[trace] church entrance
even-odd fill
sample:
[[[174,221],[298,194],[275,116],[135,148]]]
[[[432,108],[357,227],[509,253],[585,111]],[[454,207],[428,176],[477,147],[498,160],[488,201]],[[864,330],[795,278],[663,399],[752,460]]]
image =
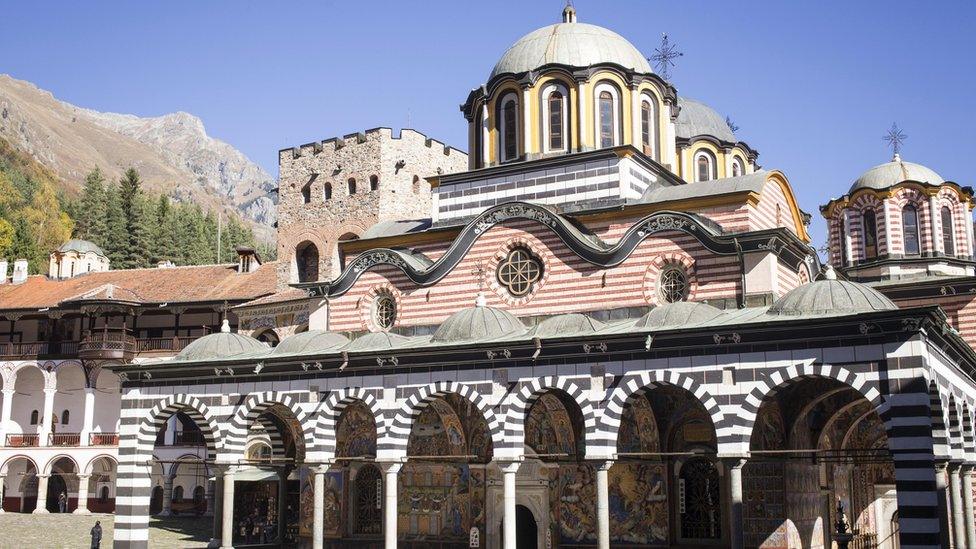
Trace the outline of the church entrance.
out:
[[[537,549],[538,526],[532,512],[526,507],[519,504],[516,508],[516,545],[517,549]]]
[[[54,474],[50,476],[48,483],[46,507],[49,512],[55,513],[59,513],[59,498],[62,493],[67,494],[67,486],[63,477],[59,474]]]

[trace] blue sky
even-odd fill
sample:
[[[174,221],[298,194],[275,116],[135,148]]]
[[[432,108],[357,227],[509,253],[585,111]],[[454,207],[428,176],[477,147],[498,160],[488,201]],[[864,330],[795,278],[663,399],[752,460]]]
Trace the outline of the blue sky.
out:
[[[458,107],[471,88],[481,85],[500,54],[523,33],[559,20],[563,0],[525,0],[390,2],[308,2],[123,2],[5,3],[0,21],[0,71],[33,82],[64,100],[84,107],[149,116],[183,109],[202,118],[210,134],[231,143],[275,175],[278,149],[377,126],[412,127],[466,150],[466,128]],[[740,125],[739,136],[761,152],[760,164],[786,172],[804,209],[814,214],[812,233],[818,246],[825,238],[817,207],[831,197],[841,195],[862,171],[891,157],[881,137],[894,120],[908,135],[903,158],[928,165],[947,178],[970,186],[976,111],[976,2],[825,1],[821,2],[693,2],[575,0],[580,21],[611,27],[650,56],[665,31],[685,54],[672,76],[679,93],[708,103]]]

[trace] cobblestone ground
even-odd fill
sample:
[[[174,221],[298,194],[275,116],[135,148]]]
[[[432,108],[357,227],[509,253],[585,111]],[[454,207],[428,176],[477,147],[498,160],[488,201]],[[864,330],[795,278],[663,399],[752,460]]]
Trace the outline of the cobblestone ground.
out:
[[[89,532],[96,520],[101,521],[103,532],[101,548],[108,549],[112,548],[113,532],[113,516],[95,514],[88,516],[65,514],[38,515],[14,513],[0,514],[0,549],[64,548],[77,549],[88,549],[90,542]],[[150,523],[150,547],[170,549],[195,548],[205,548],[212,532],[212,518],[178,518],[152,519]]]

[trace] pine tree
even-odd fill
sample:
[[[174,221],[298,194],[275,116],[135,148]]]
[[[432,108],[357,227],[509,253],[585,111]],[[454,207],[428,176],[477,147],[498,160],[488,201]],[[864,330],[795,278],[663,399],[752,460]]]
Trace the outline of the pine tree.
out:
[[[147,200],[140,195],[136,195],[131,208],[130,229],[128,234],[129,238],[127,260],[131,268],[149,267],[152,253],[154,222],[155,215]]]
[[[126,229],[126,219],[122,208],[118,185],[109,185],[105,194],[106,226],[105,235],[102,241],[97,243],[104,249],[110,260],[112,269],[122,269],[128,267],[126,255],[128,247],[128,235]]]
[[[106,228],[105,185],[105,179],[97,165],[86,177],[81,200],[77,207],[75,233],[77,237],[95,242],[100,242],[104,240]]]
[[[155,231],[153,241],[153,249],[152,260],[156,262],[165,261],[177,262],[179,258],[178,239],[179,234],[175,210],[171,205],[168,197],[160,195],[157,200],[155,212]]]

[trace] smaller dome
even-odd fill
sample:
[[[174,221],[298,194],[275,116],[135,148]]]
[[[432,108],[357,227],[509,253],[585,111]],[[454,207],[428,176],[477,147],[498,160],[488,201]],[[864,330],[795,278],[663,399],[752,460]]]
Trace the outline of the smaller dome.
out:
[[[723,142],[734,143],[738,141],[725,119],[713,109],[703,103],[684,97],[678,97],[679,114],[674,124],[677,138],[689,139],[701,136],[711,136]]]
[[[372,332],[359,337],[354,340],[346,347],[342,350],[355,352],[360,351],[378,351],[395,349],[403,346],[411,340],[404,336],[387,332]]]
[[[873,189],[877,190],[886,189],[904,181],[914,181],[934,185],[940,185],[946,181],[934,170],[919,164],[902,161],[899,155],[896,155],[892,161],[873,167],[862,174],[852,185],[849,192],[853,192],[860,189]]]
[[[230,332],[228,319],[224,319],[219,333],[215,333],[204,336],[192,342],[188,345],[174,357],[173,361],[200,361],[224,358],[250,353],[267,351],[268,347],[265,343],[244,335]]]
[[[703,323],[714,319],[722,314],[721,310],[702,302],[675,302],[657,306],[638,320],[633,327],[640,328],[657,329],[671,327],[675,327]]]
[[[322,353],[335,350],[350,342],[345,335],[323,330],[311,330],[287,337],[278,344],[271,353],[277,355],[289,355]]]
[[[802,285],[792,290],[774,302],[766,314],[780,316],[838,315],[853,314],[899,309],[896,304],[876,290],[865,285],[845,280],[837,280],[832,269],[828,268],[824,279]]]
[[[476,306],[458,311],[449,317],[440,325],[431,338],[431,342],[446,343],[456,343],[495,339],[523,334],[527,329],[517,317],[506,311],[486,306],[483,295],[479,295]]]
[[[79,239],[70,239],[59,247],[58,251],[63,253],[71,251],[79,253],[84,253],[93,252],[103,257],[107,257],[104,251],[98,246],[90,241]]]
[[[544,338],[549,338],[592,333],[603,327],[603,323],[587,315],[578,313],[568,313],[554,316],[546,319],[539,323],[534,332],[535,337]]]

